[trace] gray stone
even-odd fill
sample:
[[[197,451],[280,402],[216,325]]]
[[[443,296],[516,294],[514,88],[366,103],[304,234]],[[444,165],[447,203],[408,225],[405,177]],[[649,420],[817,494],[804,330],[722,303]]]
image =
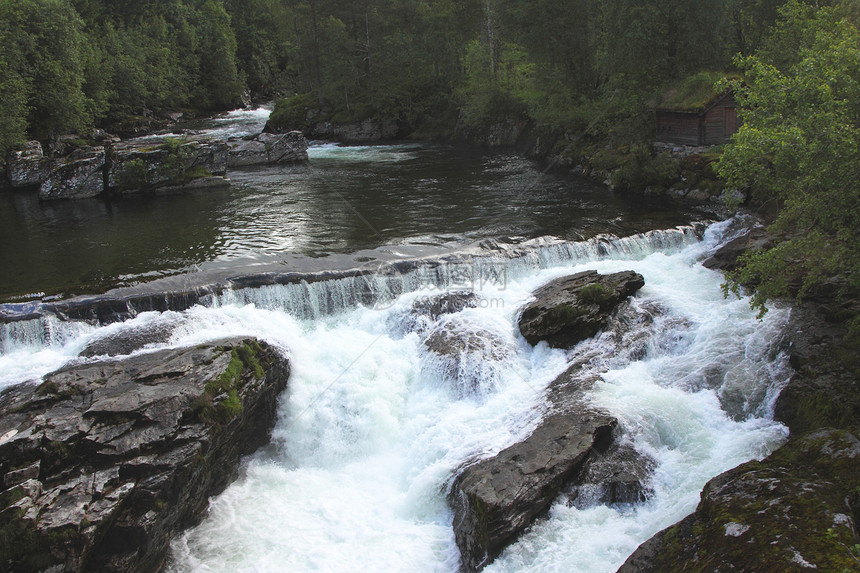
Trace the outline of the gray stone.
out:
[[[399,135],[400,127],[394,119],[381,122],[368,119],[361,122],[346,124],[334,124],[327,121],[316,123],[310,127],[308,135],[316,139],[325,139],[353,143],[364,143],[395,139]]]
[[[115,145],[111,151],[111,161],[108,173],[108,188],[124,193],[132,193],[152,190],[165,186],[183,186],[193,179],[226,174],[227,167],[228,145],[221,141],[205,139],[156,142],[142,140],[128,141]]]
[[[749,251],[756,251],[770,247],[773,243],[763,225],[753,217],[738,217],[731,227],[726,230],[726,234],[733,238],[724,243],[709,257],[701,263],[707,268],[723,271],[734,271],[738,266],[738,257]]]
[[[49,159],[44,156],[41,145],[38,141],[28,141],[21,151],[10,152],[7,158],[7,176],[10,183],[13,187],[28,187],[40,185],[50,173],[51,163]]]
[[[592,270],[557,279],[538,289],[534,294],[536,300],[525,306],[518,320],[520,332],[529,343],[533,345],[544,339],[551,347],[570,348],[579,342],[593,336],[606,325],[616,306],[644,285],[644,280],[641,275],[632,271],[624,271],[608,275],[601,275]]]
[[[77,199],[94,197],[104,193],[104,179],[105,151],[104,147],[83,147],[75,150],[68,156],[54,161],[49,174],[40,186],[39,198],[44,200],[57,199]]]
[[[491,562],[537,518],[543,515],[565,487],[583,471],[592,453],[608,446],[617,422],[611,415],[589,404],[584,396],[584,391],[592,386],[594,379],[582,379],[578,376],[580,365],[575,365],[552,383],[549,396],[551,408],[531,435],[524,440],[503,450],[496,455],[467,466],[454,478],[449,497],[454,513],[453,525],[456,543],[461,551],[461,571],[477,571]]]
[[[424,346],[427,351],[422,360],[422,373],[425,378],[437,378],[441,383],[450,384],[457,398],[472,397],[482,397],[492,392],[497,388],[502,371],[514,353],[513,347],[499,335],[486,329],[478,328],[464,321],[451,318],[441,322],[430,329],[424,341]]]
[[[116,330],[111,330],[107,333],[87,343],[79,355],[86,357],[126,355],[152,344],[163,343],[167,341],[177,327],[181,324],[179,320],[172,322],[160,321],[127,328],[123,326]]]
[[[249,138],[229,141],[228,167],[238,167],[258,165],[268,165],[303,162],[308,160],[307,147],[307,141],[302,133],[298,131],[291,131],[283,134],[261,133]]]
[[[240,458],[266,443],[275,418],[277,398],[286,385],[290,367],[284,357],[267,345],[251,339],[228,339],[193,348],[165,350],[129,358],[71,366],[46,376],[40,386],[16,386],[0,395],[0,435],[14,429],[18,433],[0,444],[0,471],[7,483],[18,482],[0,496],[0,525],[5,545],[2,567],[17,571],[65,570],[70,571],[156,571],[163,565],[171,537],[203,517],[210,497],[222,491],[235,476]]]
[[[738,571],[855,571],[858,562],[848,549],[856,540],[853,521],[845,512],[852,513],[850,483],[856,483],[856,470],[860,461],[860,441],[850,432],[828,429],[795,438],[763,462],[749,462],[715,477],[706,484],[696,511],[680,522],[658,533],[639,547],[619,569],[617,573],[659,573],[681,571],[723,572]]]
[[[415,300],[408,312],[402,315],[397,315],[392,318],[392,326],[404,332],[413,332],[424,333],[436,323],[443,316],[459,312],[467,308],[477,308],[481,299],[476,293],[470,291],[447,292],[437,295],[421,297]]]
[[[666,191],[666,195],[674,199],[680,200],[685,199],[689,190],[685,188],[670,188]]]
[[[637,451],[629,445],[616,441],[605,452],[594,451],[585,470],[568,493],[569,503],[579,508],[585,508],[601,504],[631,504],[646,501],[654,491],[646,484],[656,465],[655,460]]]
[[[711,195],[706,189],[693,188],[686,194],[685,198],[689,201],[705,202],[711,199]]]

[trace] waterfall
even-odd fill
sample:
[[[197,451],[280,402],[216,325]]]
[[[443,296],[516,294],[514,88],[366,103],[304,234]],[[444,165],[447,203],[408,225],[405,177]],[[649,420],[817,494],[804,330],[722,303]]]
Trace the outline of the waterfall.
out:
[[[693,511],[706,480],[742,462],[767,455],[786,438],[787,428],[772,420],[773,401],[791,372],[780,342],[789,311],[775,307],[760,321],[744,299],[722,298],[721,275],[699,264],[723,239],[726,222],[707,226],[696,225],[620,238],[603,235],[580,243],[544,238],[521,242],[487,241],[474,248],[425,259],[369,262],[360,268],[300,277],[266,276],[267,284],[210,291],[205,299],[188,308],[134,313],[125,321],[103,324],[64,320],[46,311],[37,319],[4,323],[0,329],[0,386],[38,378],[53,369],[98,353],[101,341],[130,340],[129,353],[195,344],[226,336],[251,335],[266,340],[289,355],[293,369],[269,446],[249,458],[239,479],[213,500],[207,520],[174,540],[169,571],[457,571],[459,562],[444,490],[462,465],[494,454],[531,433],[546,408],[544,389],[575,360],[599,378],[587,399],[617,416],[623,442],[654,462],[647,479],[648,499],[638,504],[573,503],[562,495],[543,519],[506,550],[487,571],[569,571],[593,573],[614,571],[641,542]],[[605,273],[628,269],[641,273],[646,281],[616,326],[568,351],[528,345],[516,330],[517,313],[535,289],[552,279],[591,268]],[[417,309],[441,293],[462,294],[468,303],[444,316],[419,315]]]
[[[548,236],[515,245],[485,242],[477,249],[460,253],[455,252],[442,258],[368,262],[358,268],[324,275],[341,274],[339,278],[320,279],[316,273],[302,277],[290,272],[282,275],[243,278],[260,282],[271,281],[275,283],[247,288],[218,288],[208,285],[190,292],[149,295],[132,295],[125,300],[89,297],[74,305],[75,316],[99,316],[94,308],[100,305],[112,307],[109,317],[120,316],[126,318],[152,310],[183,310],[194,303],[209,306],[253,304],[261,308],[284,311],[300,319],[316,319],[363,305],[383,305],[402,294],[419,290],[479,289],[486,283],[518,278],[541,269],[605,259],[633,260],[656,250],[667,252],[678,249],[697,241],[703,229],[702,223],[668,230],[656,230],[621,238],[603,234],[583,242],[561,241]],[[74,336],[82,327],[74,321],[64,320],[70,303],[0,304],[0,316],[30,315],[38,318],[0,323],[0,350],[5,353],[20,345],[62,345],[69,336]],[[276,284],[288,276],[289,284]]]

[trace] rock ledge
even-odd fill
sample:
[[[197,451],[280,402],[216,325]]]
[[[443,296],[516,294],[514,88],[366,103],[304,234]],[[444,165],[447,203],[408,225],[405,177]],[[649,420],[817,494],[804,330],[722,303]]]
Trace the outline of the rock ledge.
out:
[[[0,395],[0,470],[5,490],[0,495],[0,569],[21,572],[46,570],[147,572],[158,570],[165,561],[171,537],[200,520],[208,505],[208,498],[222,491],[235,476],[240,458],[266,443],[275,418],[277,398],[285,387],[289,373],[288,361],[269,345],[250,339],[229,339],[193,348],[164,350],[125,358],[71,366],[47,375],[39,386],[19,385]]]

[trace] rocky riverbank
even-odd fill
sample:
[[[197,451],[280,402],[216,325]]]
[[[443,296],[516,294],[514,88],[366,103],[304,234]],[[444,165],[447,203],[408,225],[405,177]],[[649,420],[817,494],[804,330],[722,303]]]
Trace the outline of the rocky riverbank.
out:
[[[693,514],[654,536],[629,557],[618,573],[724,572],[733,571],[860,571],[860,547],[857,526],[860,514],[860,388],[857,363],[857,340],[852,340],[843,321],[844,311],[826,295],[793,307],[788,328],[787,350],[795,373],[775,403],[775,417],[790,427],[791,439],[767,458],[743,464],[710,480],[703,489],[699,505]],[[753,223],[704,263],[712,268],[734,269],[738,255],[746,250],[761,248],[769,240],[761,226]]]
[[[525,156],[542,161],[548,169],[563,170],[588,178],[617,191],[692,203],[724,204],[727,194],[713,168],[720,155],[714,147],[693,147],[656,144],[652,147],[644,144],[615,146],[599,142],[588,142],[583,134],[555,133],[537,128],[533,121],[516,114],[499,118],[480,127],[468,125],[462,116],[450,118],[447,124],[427,132],[396,120],[371,117],[343,117],[306,94],[278,101],[265,130],[276,134],[296,129],[309,138],[349,143],[373,143],[413,138],[421,140],[456,142],[479,148],[514,148]],[[737,191],[732,191],[733,200],[741,198]]]
[[[289,132],[277,135],[262,133],[241,138],[220,139],[200,136],[155,139],[141,138],[125,140],[99,132],[88,140],[66,145],[51,154],[45,154],[39,141],[29,141],[22,150],[10,153],[6,162],[6,176],[11,187],[37,189],[41,200],[89,198],[109,194],[166,193],[204,188],[229,186],[228,170],[256,165],[290,164],[307,161],[307,141],[300,132]]]
[[[4,489],[0,497],[0,571],[98,571],[147,572],[159,570],[165,560],[171,537],[202,519],[210,497],[220,492],[235,478],[240,458],[266,443],[275,418],[277,398],[286,385],[290,370],[287,360],[272,347],[251,339],[227,339],[192,348],[159,351],[130,357],[72,365],[45,376],[41,384],[16,386],[0,395],[0,468]]]
[[[844,327],[828,321],[819,304],[807,304],[793,310],[789,329],[791,333],[791,361],[796,373],[777,401],[776,416],[792,430],[789,441],[766,459],[747,463],[713,478],[704,488],[696,512],[648,540],[619,568],[619,573],[763,571],[860,571],[860,555],[856,525],[860,516],[860,435],[857,422],[860,418],[856,362],[845,356]]]
[[[860,425],[860,389],[857,382],[856,343],[849,340],[840,309],[827,299],[794,306],[781,348],[788,353],[795,373],[776,401],[775,416],[792,430],[790,440],[766,459],[745,463],[710,480],[701,494],[701,502],[693,514],[647,541],[624,564],[618,573],[745,571],[860,571],[860,551],[856,526],[860,513]],[[476,571],[487,565],[563,493],[572,501],[582,492],[600,492],[589,499],[596,503],[635,502],[646,499],[650,461],[624,451],[611,414],[592,407],[583,398],[595,378],[581,367],[590,359],[585,355],[549,386],[546,413],[532,435],[494,456],[473,463],[454,476],[449,493],[454,513],[454,528],[463,571]],[[608,296],[617,279],[588,272],[554,281],[535,293],[537,299],[521,311],[519,330],[532,342],[552,339],[557,347],[567,348],[603,329],[626,341],[626,352],[637,353],[635,338],[623,329],[637,318],[627,317],[623,299],[642,285],[631,276],[618,291],[622,295],[603,308],[592,297],[592,290]],[[738,254],[766,246],[769,240],[760,223],[743,216],[730,232],[736,237],[704,262],[707,267],[724,270],[735,268]],[[607,313],[584,330],[579,320],[598,309]]]

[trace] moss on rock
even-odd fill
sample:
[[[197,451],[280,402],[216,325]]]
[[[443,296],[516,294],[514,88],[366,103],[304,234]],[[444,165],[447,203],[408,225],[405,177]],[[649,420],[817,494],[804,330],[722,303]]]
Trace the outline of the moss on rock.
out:
[[[218,376],[207,383],[202,394],[195,400],[194,409],[200,419],[211,424],[227,424],[243,412],[243,404],[238,392],[251,378],[260,380],[265,376],[264,363],[260,360],[263,350],[257,341],[248,340],[244,344],[230,348],[230,360],[224,371]],[[223,348],[224,353],[229,349]]]

